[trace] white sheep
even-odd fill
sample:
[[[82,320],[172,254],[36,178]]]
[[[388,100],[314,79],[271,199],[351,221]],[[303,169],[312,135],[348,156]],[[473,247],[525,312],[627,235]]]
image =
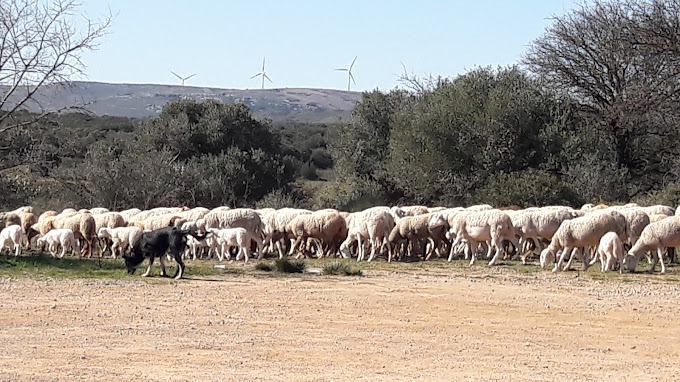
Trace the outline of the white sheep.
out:
[[[219,248],[218,253],[219,260],[222,261],[225,254],[228,261],[230,259],[230,255],[229,251],[230,247],[239,247],[239,252],[236,258],[237,261],[241,259],[241,256],[245,256],[245,262],[248,262],[251,247],[253,239],[256,242],[258,247],[261,247],[261,241],[245,228],[238,227],[236,228],[226,228],[222,229],[208,228],[208,232],[214,235],[217,247]]]
[[[560,253],[558,260],[555,264],[553,272],[561,271],[568,268],[576,253],[575,248],[594,247],[598,246],[601,238],[608,232],[615,232],[623,242],[627,239],[626,224],[625,217],[616,211],[597,211],[571,220],[567,220],[562,223],[552,239],[550,245],[541,252],[540,259],[540,264],[543,269],[550,262]],[[588,251],[583,250],[584,269],[588,268],[590,264]],[[570,258],[564,269],[562,267],[564,260],[570,254]]]
[[[614,267],[618,262],[620,274],[622,273],[624,265],[624,254],[623,243],[616,232],[607,232],[601,239],[597,249],[597,255],[599,258],[601,266],[601,271],[603,272],[614,269]]]
[[[97,234],[98,238],[102,239],[106,238],[112,241],[111,252],[115,260],[117,252],[121,257],[124,252],[129,249],[131,250],[141,237],[143,232],[140,228],[132,226],[130,227],[123,227],[111,228],[103,227],[98,230]]]
[[[563,221],[572,219],[578,217],[571,208],[543,208],[508,212],[517,233],[525,243],[532,241],[539,254],[543,249],[542,240],[550,241],[555,233],[558,229]],[[526,258],[530,252],[524,252],[521,257],[522,263],[526,265]]]
[[[15,256],[19,256],[21,253],[23,237],[23,231],[20,225],[12,225],[5,228],[0,231],[0,254],[6,247],[9,253],[14,250]]]
[[[676,247],[680,246],[680,216],[669,216],[669,217],[654,223],[649,224],[642,232],[640,237],[625,257],[624,262],[628,271],[634,271],[642,255],[649,251],[657,251],[657,256],[652,256],[652,264],[649,271],[652,272],[658,259],[661,265],[661,273],[664,274],[666,270],[663,258],[664,250],[668,247]]]
[[[369,262],[373,260],[378,250],[386,243],[388,247],[388,251],[390,250],[387,238],[395,224],[394,220],[389,207],[379,206],[349,215],[346,219],[348,231],[346,240],[340,245],[340,253],[345,258],[351,258],[351,252],[350,246],[354,241],[358,241],[358,252],[357,261],[361,261],[365,256],[364,246],[362,240],[368,241],[368,243],[371,247],[371,252],[368,258]]]
[[[186,258],[190,258],[195,261],[200,251],[207,251],[208,256],[210,256],[211,252],[216,249],[216,239],[214,235],[209,235],[203,239],[199,240],[189,234],[187,237],[187,242],[184,257]]]
[[[198,232],[205,232],[211,228],[215,228],[219,229],[226,228],[244,228],[254,237],[258,238],[258,258],[262,258],[264,254],[261,243],[264,237],[263,234],[264,226],[259,214],[254,209],[241,208],[237,209],[225,209],[213,210],[200,219],[196,220],[196,227]]]
[[[673,216],[676,214],[676,210],[673,208],[668,206],[662,205],[655,205],[653,206],[643,207],[640,209],[648,215],[657,214],[664,214],[669,216]]]
[[[477,246],[479,242],[489,242],[487,253],[487,257],[491,257],[491,253],[495,248],[495,253],[488,264],[491,266],[495,265],[504,250],[502,244],[505,239],[512,242],[515,247],[519,247],[515,230],[509,215],[501,210],[493,210],[471,211],[466,210],[455,215],[450,224],[450,229],[447,236],[455,239],[451,247],[451,251],[449,255],[448,261],[452,260],[454,252],[454,248],[460,243],[464,241],[469,243],[467,248],[472,250],[470,265],[474,265],[476,258]]]
[[[60,229],[53,229],[48,232],[37,240],[36,244],[39,246],[47,245],[49,251],[53,257],[56,257],[56,252],[60,246],[62,250],[59,258],[63,258],[67,250],[70,250],[74,253],[78,253],[80,256],[80,248],[72,230],[67,228]]]
[[[272,211],[262,216],[263,230],[265,237],[264,241],[269,245],[269,251],[273,251],[275,246],[278,251],[280,259],[284,257],[284,251],[282,247],[283,235],[282,233],[285,231],[286,225],[299,215],[310,214],[313,212],[305,209],[287,208],[283,208],[281,209]],[[294,240],[291,240],[290,245],[292,246]]]

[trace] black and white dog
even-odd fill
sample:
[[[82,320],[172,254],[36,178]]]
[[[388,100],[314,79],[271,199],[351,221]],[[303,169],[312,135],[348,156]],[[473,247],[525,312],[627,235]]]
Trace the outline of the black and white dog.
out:
[[[166,276],[164,260],[166,251],[170,250],[171,253],[178,265],[177,271],[173,277],[178,280],[184,275],[185,265],[181,257],[186,245],[186,235],[190,235],[199,240],[204,239],[206,235],[201,236],[188,230],[184,231],[174,227],[167,227],[148,232],[144,232],[142,236],[133,248],[130,255],[124,255],[126,266],[129,274],[134,274],[138,266],[143,262],[145,258],[149,258],[149,263],[147,271],[141,277],[149,276],[155,257],[159,257],[161,268],[161,276]]]

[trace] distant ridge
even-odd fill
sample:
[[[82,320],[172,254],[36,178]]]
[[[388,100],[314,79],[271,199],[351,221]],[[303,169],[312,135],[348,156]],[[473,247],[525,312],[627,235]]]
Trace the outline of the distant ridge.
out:
[[[226,102],[241,102],[249,106],[256,115],[269,117],[275,122],[332,123],[348,119],[354,106],[362,99],[362,93],[330,89],[297,88],[240,90],[190,86],[146,84],[121,84],[78,81],[70,83],[70,86],[58,85],[45,86],[36,98],[40,105],[47,110],[57,110],[67,106],[88,104],[87,109],[98,115],[124,116],[134,118],[152,117],[158,114],[167,102],[185,97],[201,100],[206,99],[216,99]],[[41,110],[35,102],[27,107],[32,111]]]

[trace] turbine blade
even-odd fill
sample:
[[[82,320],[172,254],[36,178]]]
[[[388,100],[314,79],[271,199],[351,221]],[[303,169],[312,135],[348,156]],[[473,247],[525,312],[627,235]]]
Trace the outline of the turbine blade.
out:
[[[265,74],[263,74],[265,79],[269,80],[269,82],[273,83],[273,81]]]
[[[260,73],[256,74],[249,78],[251,79],[255,78],[263,74],[264,73]]]
[[[265,70],[265,57],[263,57],[262,71],[264,72]]]
[[[352,68],[356,61],[358,57],[359,56],[355,56],[355,57],[350,66],[349,68],[350,72]]]
[[[186,79],[184,80],[189,79],[195,76],[197,73],[195,73],[191,75],[183,79]]]
[[[179,79],[182,80],[182,77],[177,74],[173,71],[170,72]]]
[[[348,69],[344,68],[338,68],[333,70],[340,71],[348,71]]]
[[[351,71],[347,73],[349,73],[349,76],[353,83],[356,85],[356,83],[352,74]]]

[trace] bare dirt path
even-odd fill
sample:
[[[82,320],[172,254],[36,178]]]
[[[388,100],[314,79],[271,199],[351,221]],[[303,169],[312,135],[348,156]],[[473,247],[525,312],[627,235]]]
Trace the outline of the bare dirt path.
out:
[[[642,280],[621,283],[550,274],[480,277],[383,274],[354,278],[309,276],[272,278],[249,275],[211,277],[216,281],[200,280],[138,282],[134,281],[1,279],[0,283],[0,380],[152,380],[165,381],[198,380],[218,381],[271,380],[306,381],[400,380],[485,380],[504,381],[535,380],[680,381],[680,283]]]

